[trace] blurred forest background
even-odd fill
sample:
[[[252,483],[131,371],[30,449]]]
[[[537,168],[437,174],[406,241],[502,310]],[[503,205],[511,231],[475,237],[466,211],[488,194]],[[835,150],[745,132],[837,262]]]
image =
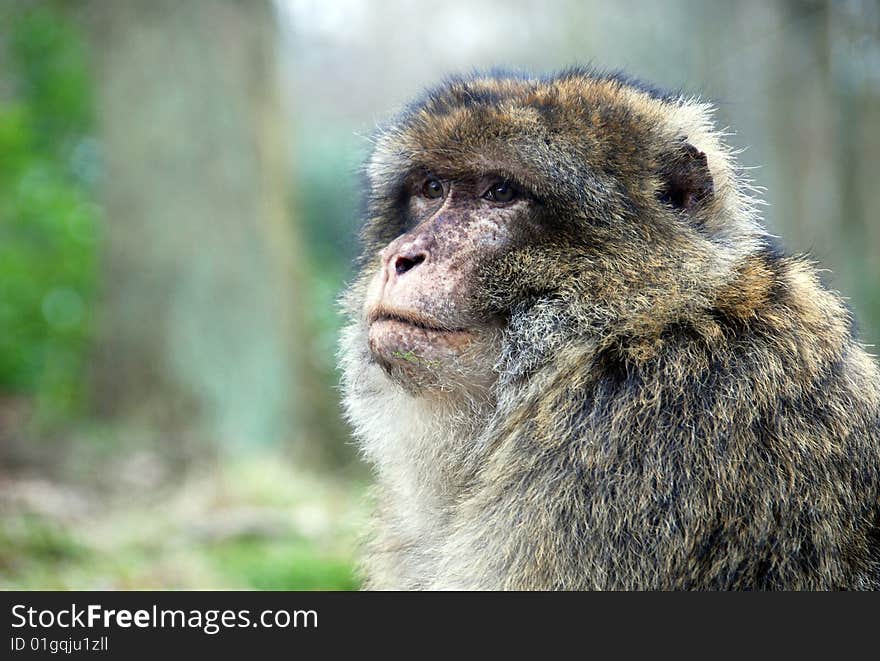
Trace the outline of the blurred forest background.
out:
[[[340,321],[334,304],[357,248],[358,174],[374,126],[415,93],[449,73],[502,65],[540,72],[583,62],[618,70],[715,101],[720,125],[735,127],[732,141],[766,193],[765,222],[794,251],[809,251],[829,270],[827,282],[848,295],[868,345],[880,340],[880,6],[877,0],[700,2],[696,0],[645,1],[449,0],[438,6],[410,1],[324,0],[0,0],[0,588],[183,588],[348,589],[358,586],[352,560],[364,516],[368,477],[349,441],[338,403],[335,345]]]

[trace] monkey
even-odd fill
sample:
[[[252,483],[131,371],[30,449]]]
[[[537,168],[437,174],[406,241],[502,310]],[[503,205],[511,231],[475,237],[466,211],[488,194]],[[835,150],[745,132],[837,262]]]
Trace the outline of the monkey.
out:
[[[576,68],[546,76],[499,72],[449,78],[406,107],[377,133],[365,167],[365,214],[358,274],[341,297],[345,323],[339,351],[343,405],[360,449],[375,474],[375,513],[361,561],[365,588],[408,590],[815,590],[880,588],[880,371],[857,338],[854,318],[840,296],[823,284],[809,255],[788,254],[761,224],[759,194],[714,122],[712,105],[698,98],[660,90],[621,74]]]

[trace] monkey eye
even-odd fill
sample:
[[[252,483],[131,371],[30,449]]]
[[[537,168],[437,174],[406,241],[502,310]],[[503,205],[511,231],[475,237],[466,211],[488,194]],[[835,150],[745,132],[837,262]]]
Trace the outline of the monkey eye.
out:
[[[515,199],[518,193],[515,187],[508,182],[499,182],[491,186],[487,192],[483,195],[484,199],[497,203],[507,203]]]
[[[437,199],[443,196],[443,192],[444,192],[442,183],[437,178],[430,178],[425,181],[421,189],[422,195],[427,198],[432,199]]]

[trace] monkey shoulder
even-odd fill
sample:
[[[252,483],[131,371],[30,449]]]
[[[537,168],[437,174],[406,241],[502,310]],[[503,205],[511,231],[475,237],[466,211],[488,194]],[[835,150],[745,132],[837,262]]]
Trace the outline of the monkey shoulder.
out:
[[[839,299],[821,287],[803,262],[787,258],[774,263],[767,293],[746,317],[720,307],[668,326],[647,351],[633,351],[633,338],[620,337],[594,353],[565,350],[532,379],[532,386],[512,408],[517,414],[494,429],[493,450],[461,508],[456,545],[464,538],[476,547],[499,545],[483,576],[503,576],[510,586],[560,587],[842,587],[873,584],[878,580],[880,476],[880,380],[876,366],[853,338],[849,316]],[[542,557],[554,560],[543,567],[534,565]],[[528,539],[541,540],[541,547],[532,547]]]

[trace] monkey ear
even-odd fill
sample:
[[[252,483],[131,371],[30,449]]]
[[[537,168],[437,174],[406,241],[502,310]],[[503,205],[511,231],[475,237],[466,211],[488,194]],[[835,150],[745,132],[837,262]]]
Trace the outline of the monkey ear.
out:
[[[705,154],[692,145],[683,141],[680,146],[665,164],[662,173],[663,186],[658,192],[658,197],[661,202],[679,210],[690,212],[696,210],[701,204],[710,199],[714,191],[714,185]]]

